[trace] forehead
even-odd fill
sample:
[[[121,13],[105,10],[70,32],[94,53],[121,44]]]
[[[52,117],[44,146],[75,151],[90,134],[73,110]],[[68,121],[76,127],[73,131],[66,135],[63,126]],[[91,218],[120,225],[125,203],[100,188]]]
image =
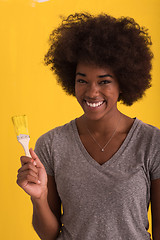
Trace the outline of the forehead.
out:
[[[91,63],[79,62],[77,65],[76,69],[76,73],[78,72],[82,73],[86,75],[98,75],[96,76],[102,75],[109,74],[113,76],[114,76],[114,74],[112,70],[109,66],[103,67],[97,65],[93,63]]]

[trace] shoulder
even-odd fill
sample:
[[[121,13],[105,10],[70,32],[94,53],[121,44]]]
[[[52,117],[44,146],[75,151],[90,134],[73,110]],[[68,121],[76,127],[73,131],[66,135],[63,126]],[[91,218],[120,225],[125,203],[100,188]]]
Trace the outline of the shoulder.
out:
[[[139,122],[140,129],[139,133],[145,136],[146,137],[148,137],[154,139],[160,140],[160,129],[155,126],[154,126],[150,124],[145,123],[140,120],[138,120]]]
[[[45,133],[40,136],[37,141],[36,144],[41,145],[46,144],[44,145],[49,144],[49,145],[54,141],[52,140],[57,141],[60,139],[61,141],[66,137],[69,135],[72,130],[74,125],[75,125],[75,119],[71,121],[70,122],[60,126],[56,127],[53,129],[52,129]]]
[[[142,148],[146,149],[146,153],[147,152],[149,151],[152,156],[155,153],[160,152],[160,129],[150,124],[145,123],[140,120],[138,120],[137,131],[136,138],[135,138],[138,144]]]

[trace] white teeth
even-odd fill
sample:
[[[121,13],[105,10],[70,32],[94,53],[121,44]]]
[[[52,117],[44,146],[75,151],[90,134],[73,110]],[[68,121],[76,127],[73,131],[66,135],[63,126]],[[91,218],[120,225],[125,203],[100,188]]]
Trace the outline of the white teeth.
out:
[[[86,101],[86,104],[91,107],[97,107],[103,104],[103,101],[96,103],[90,103]]]

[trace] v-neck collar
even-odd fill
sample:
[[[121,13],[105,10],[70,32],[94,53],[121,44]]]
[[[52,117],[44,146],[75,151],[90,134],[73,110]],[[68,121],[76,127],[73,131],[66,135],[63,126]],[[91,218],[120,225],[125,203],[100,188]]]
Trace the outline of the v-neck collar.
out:
[[[128,144],[128,143],[131,139],[136,128],[140,122],[140,120],[136,118],[135,119],[125,139],[119,148],[113,156],[108,160],[102,164],[100,164],[94,159],[92,157],[88,152],[84,146],[81,140],[79,135],[78,130],[76,123],[76,119],[73,120],[72,123],[73,130],[76,142],[77,143],[80,150],[83,154],[86,160],[95,167],[99,169],[99,170],[105,168],[107,166],[109,166],[120,157],[123,152]]]

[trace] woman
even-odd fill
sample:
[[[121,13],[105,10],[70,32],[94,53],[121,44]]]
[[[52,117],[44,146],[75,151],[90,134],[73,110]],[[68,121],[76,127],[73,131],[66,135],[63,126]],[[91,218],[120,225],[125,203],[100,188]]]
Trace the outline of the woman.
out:
[[[64,125],[49,131],[39,138],[36,144],[35,151],[30,150],[32,158],[21,157],[22,166],[18,172],[18,178],[17,182],[31,197],[33,205],[33,226],[41,239],[90,240],[122,240],[126,239],[135,240],[149,240],[147,212],[151,200],[153,236],[154,240],[160,240],[160,130],[137,119],[133,119],[120,112],[117,107],[118,101],[130,106],[144,95],[145,91],[151,86],[151,62],[153,55],[150,49],[151,41],[146,29],[140,27],[132,18],[114,18],[105,14],[94,16],[86,13],[71,15],[50,35],[50,48],[45,57],[45,62],[57,75],[58,81],[66,92],[76,97],[84,112],[82,116]],[[61,215],[61,203],[63,207],[63,215]]]

